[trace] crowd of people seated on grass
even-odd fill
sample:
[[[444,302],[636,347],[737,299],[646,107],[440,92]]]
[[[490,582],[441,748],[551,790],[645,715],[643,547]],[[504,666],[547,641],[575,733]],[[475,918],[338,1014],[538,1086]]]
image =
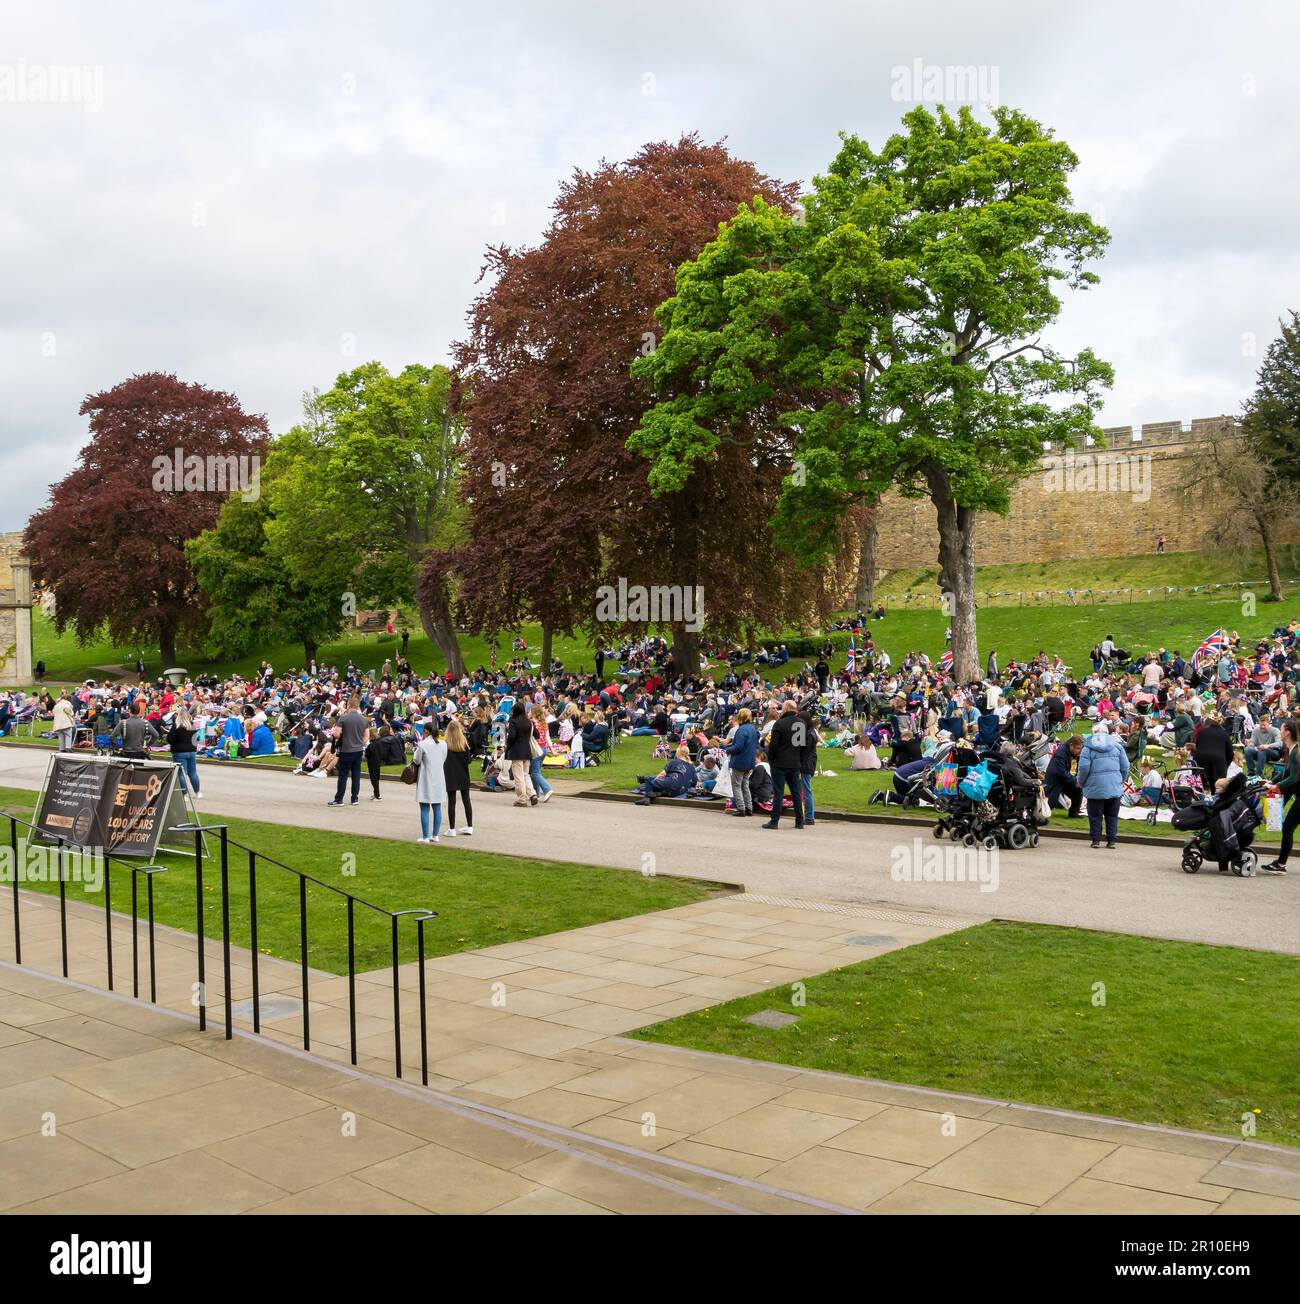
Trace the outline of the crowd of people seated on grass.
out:
[[[861,615],[852,621],[855,647],[848,663],[828,640],[813,657],[784,660],[780,643],[759,644],[756,653],[732,643],[709,644],[699,673],[680,673],[668,642],[655,636],[598,651],[598,673],[532,665],[525,650],[506,667],[420,676],[400,656],[375,669],[315,665],[278,674],[266,662],[250,677],[197,676],[182,683],[101,684],[0,695],[0,736],[20,726],[56,738],[60,748],[88,747],[134,755],[169,754],[186,770],[191,756],[252,760],[288,753],[301,775],[336,775],[344,715],[353,696],[370,729],[363,757],[376,798],[382,771],[403,765],[427,732],[456,721],[490,788],[512,791],[517,805],[545,805],[552,789],[547,770],[604,764],[620,738],[647,739],[645,773],[638,778],[639,801],[671,796],[723,799],[737,816],[761,809],[778,821],[788,808],[799,826],[815,823],[813,779],[834,757],[837,771],[901,770],[928,761],[953,741],[985,748],[1041,740],[1036,759],[1052,809],[1078,815],[1087,795],[1080,773],[1085,743],[1066,735],[1097,724],[1123,753],[1129,775],[1121,801],[1156,807],[1172,766],[1193,766],[1208,790],[1233,769],[1274,778],[1284,757],[1283,727],[1300,700],[1299,621],[1248,644],[1230,630],[1186,658],[1174,647],[1130,654],[1109,633],[1097,641],[1081,675],[1046,650],[1026,659],[1002,659],[991,649],[980,676],[955,683],[947,663],[912,649],[894,658],[872,638]]]

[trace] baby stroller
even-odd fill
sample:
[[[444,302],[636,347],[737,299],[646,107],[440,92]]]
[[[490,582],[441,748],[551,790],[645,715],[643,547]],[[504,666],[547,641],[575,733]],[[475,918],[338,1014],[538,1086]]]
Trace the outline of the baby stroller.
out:
[[[1172,821],[1175,828],[1192,834],[1182,849],[1182,869],[1189,874],[1197,873],[1206,860],[1216,860],[1220,874],[1228,871],[1243,877],[1254,877],[1258,867],[1258,853],[1252,849],[1256,829],[1261,822],[1260,803],[1265,785],[1263,780],[1248,780],[1244,774],[1239,773],[1228,781],[1224,789],[1207,801],[1191,804],[1175,810]]]

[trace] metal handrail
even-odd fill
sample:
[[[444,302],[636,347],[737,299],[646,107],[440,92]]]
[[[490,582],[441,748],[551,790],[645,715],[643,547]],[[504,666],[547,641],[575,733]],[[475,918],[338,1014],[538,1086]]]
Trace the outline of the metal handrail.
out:
[[[291,866],[230,837],[227,825],[195,823],[172,825],[170,831],[194,834],[196,962],[199,1030],[207,1028],[206,945],[204,910],[204,836],[216,835],[221,883],[221,936],[224,989],[224,1037],[233,1038],[233,1010],[231,986],[231,936],[228,851],[232,845],[248,854],[250,951],[254,1033],[261,1033],[261,1005],[257,905],[257,865],[260,860],[297,877],[299,904],[299,948],[304,1050],[310,1050],[310,999],[307,885],[311,883],[345,899],[347,906],[349,1032],[351,1064],[357,1064],[356,1003],[355,908],[358,904],[390,919],[394,1030],[395,1076],[403,1077],[400,986],[400,921],[406,917],[416,922],[420,1001],[421,1082],[428,1084],[426,985],[424,925],[439,916],[436,911],[416,907],[392,911]],[[169,868],[158,864],[141,865],[105,851],[105,931],[108,990],[114,990],[111,891],[111,869],[114,861],[132,874],[132,995],[139,997],[138,934],[138,882],[141,875],[146,883],[151,1003],[157,1003],[153,876]],[[10,841],[15,863],[13,890],[15,962],[22,965],[21,930],[17,864],[17,832],[19,824],[56,844],[59,861],[59,904],[63,977],[68,977],[66,854],[72,848],[65,838],[44,833],[36,823],[6,812],[10,825]]]

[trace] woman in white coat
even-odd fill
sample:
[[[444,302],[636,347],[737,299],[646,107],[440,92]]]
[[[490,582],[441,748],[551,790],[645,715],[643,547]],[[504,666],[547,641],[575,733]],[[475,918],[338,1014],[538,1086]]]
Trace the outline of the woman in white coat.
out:
[[[419,805],[422,835],[417,841],[421,843],[438,843],[441,825],[442,807],[446,800],[444,765],[447,754],[446,744],[440,739],[437,718],[432,718],[424,726],[423,737],[413,753],[413,762],[417,770],[417,797]],[[432,835],[430,831],[430,812],[432,812]]]

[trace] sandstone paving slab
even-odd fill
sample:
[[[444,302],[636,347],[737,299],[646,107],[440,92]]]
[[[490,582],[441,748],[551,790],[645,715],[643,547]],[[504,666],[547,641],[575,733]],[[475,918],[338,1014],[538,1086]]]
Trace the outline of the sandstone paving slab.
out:
[[[248,1211],[258,1214],[281,1215],[322,1214],[394,1214],[427,1216],[428,1211],[418,1205],[402,1200],[379,1188],[351,1176],[344,1176],[258,1205]]]
[[[1232,1192],[1230,1187],[1212,1185],[1204,1181],[1205,1174],[1217,1165],[1212,1159],[1126,1145],[1118,1148],[1096,1165],[1087,1175],[1094,1179],[1220,1203]]]
[[[317,1109],[320,1103],[309,1096],[280,1084],[246,1074],[70,1124],[63,1131],[127,1167],[141,1167],[181,1152],[203,1148],[256,1127],[265,1126]]]
[[[54,1135],[28,1134],[0,1143],[0,1210],[8,1210],[85,1185],[124,1171],[124,1166],[90,1146],[83,1144],[62,1127]]]
[[[1218,1214],[1261,1215],[1285,1215],[1296,1216],[1300,1215],[1300,1200],[1262,1194],[1252,1191],[1234,1190],[1214,1212]]]
[[[1042,1205],[1082,1176],[1116,1148],[1110,1143],[1001,1126],[984,1135],[925,1172],[923,1181],[1023,1203]]]
[[[775,1186],[833,1201],[851,1208],[865,1210],[895,1189],[926,1170],[920,1167],[824,1147],[814,1147],[767,1170],[762,1179]]]
[[[237,1214],[283,1197],[283,1189],[200,1150],[115,1174],[34,1203],[21,1206],[14,1212],[27,1213],[96,1214]]]
[[[240,1075],[240,1070],[187,1046],[166,1046],[109,1062],[100,1061],[59,1070],[58,1076],[64,1081],[122,1107],[126,1107],[188,1091]]]
[[[851,1121],[838,1116],[767,1103],[694,1133],[692,1139],[716,1147],[739,1151],[778,1161],[791,1159],[807,1150],[825,1143],[855,1126]]]
[[[37,1135],[52,1124],[56,1130],[61,1125],[110,1111],[113,1107],[108,1101],[54,1077],[46,1077],[18,1083],[0,1090],[0,1141],[28,1135]]]
[[[1217,1206],[1215,1201],[1190,1199],[1179,1195],[1096,1180],[1092,1178],[1080,1178],[1055,1195],[1037,1211],[1041,1214],[1180,1214],[1213,1213]]]
[[[778,1085],[705,1074],[664,1090],[652,1093],[615,1111],[616,1116],[636,1121],[651,1116],[657,1125],[690,1135],[762,1104],[782,1092]]]
[[[509,1201],[489,1211],[490,1216],[507,1215],[511,1216],[538,1215],[551,1216],[594,1215],[611,1216],[612,1211],[573,1197],[561,1191],[543,1187],[537,1187],[526,1194]]]
[[[285,1191],[294,1193],[351,1173],[425,1144],[424,1140],[401,1131],[368,1115],[327,1107],[234,1137],[208,1147],[208,1153]]]
[[[449,1214],[473,1214],[484,1213],[530,1192],[537,1182],[437,1144],[427,1144],[364,1169],[355,1174],[360,1179],[392,1195],[436,1213]]]
[[[892,1106],[840,1133],[824,1143],[830,1147],[923,1166],[932,1167],[990,1131],[994,1125],[981,1120],[959,1119],[956,1115]]]

